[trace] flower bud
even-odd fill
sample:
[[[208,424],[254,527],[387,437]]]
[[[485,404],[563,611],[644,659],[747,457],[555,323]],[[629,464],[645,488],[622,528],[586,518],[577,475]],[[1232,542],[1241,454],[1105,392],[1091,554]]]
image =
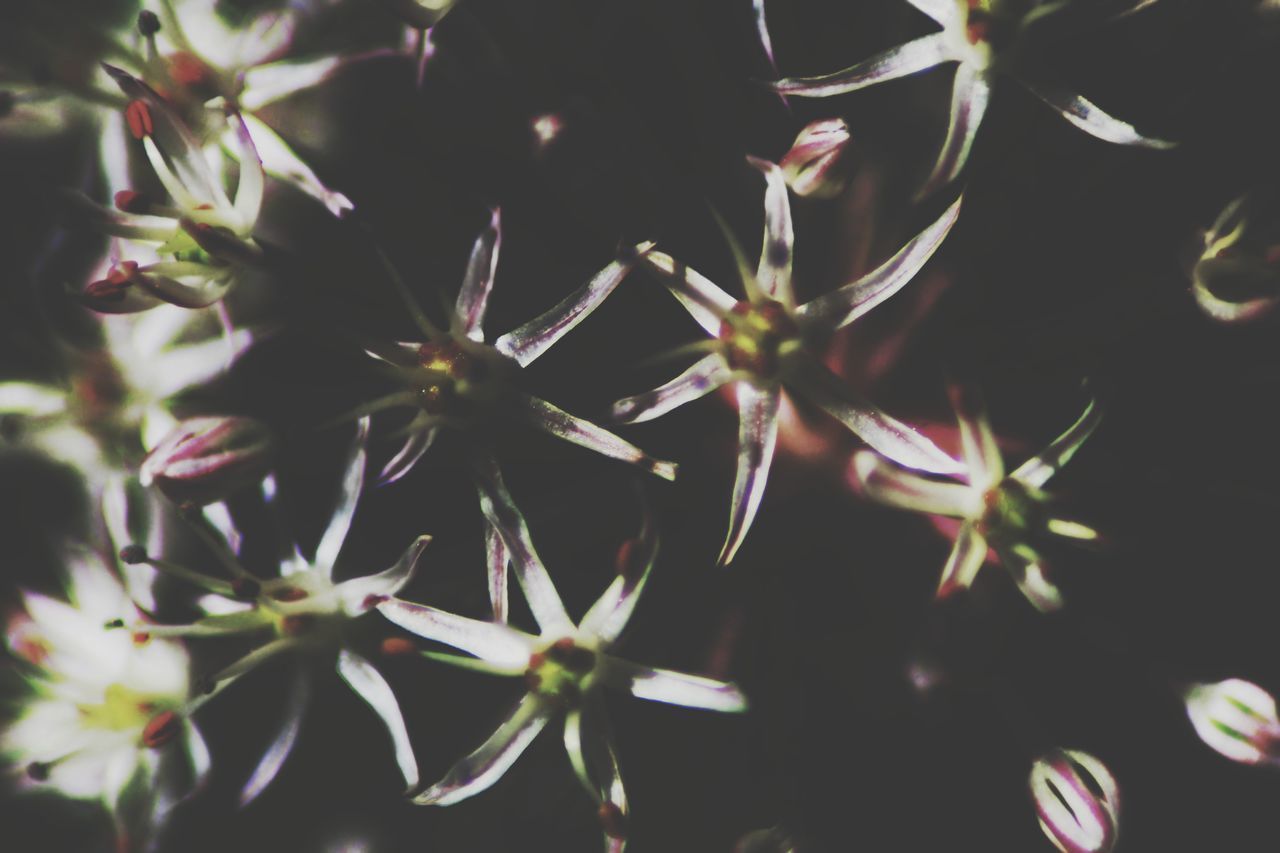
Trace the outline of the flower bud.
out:
[[[1087,753],[1074,750],[1056,750],[1034,762],[1029,781],[1030,788],[1042,830],[1054,845],[1064,853],[1108,853],[1115,847],[1119,826],[1119,792],[1114,778],[1100,761]]]
[[[844,188],[849,178],[846,155],[850,142],[848,127],[842,119],[828,119],[811,123],[802,130],[780,164],[786,181],[796,195],[829,198],[839,194]]]
[[[1188,715],[1197,734],[1208,746],[1229,759],[1247,764],[1280,763],[1280,730],[1275,699],[1259,686],[1240,679],[1230,679],[1214,684],[1194,684],[1184,694]]]
[[[268,470],[272,449],[271,437],[265,425],[251,418],[217,416],[191,418],[180,423],[150,452],[140,467],[139,480],[145,486],[155,484],[165,496],[176,503],[203,505],[224,499],[237,490],[261,478]]]

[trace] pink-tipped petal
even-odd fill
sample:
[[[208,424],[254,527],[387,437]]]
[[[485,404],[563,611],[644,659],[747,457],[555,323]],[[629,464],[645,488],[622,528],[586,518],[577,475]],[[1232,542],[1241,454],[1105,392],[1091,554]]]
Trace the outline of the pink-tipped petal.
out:
[[[1159,149],[1173,148],[1177,143],[1141,135],[1132,125],[1112,117],[1082,96],[1064,90],[1022,82],[1034,94],[1055,109],[1070,123],[1097,138],[1111,143]]]
[[[959,63],[952,91],[950,116],[947,135],[932,172],[919,193],[919,197],[924,197],[952,182],[958,175],[968,160],[973,144],[990,100],[993,72],[975,67],[967,63]]]
[[[651,251],[644,256],[647,266],[663,276],[668,288],[703,329],[712,336],[718,335],[724,317],[731,311],[738,301],[701,274],[663,252]]]
[[[243,807],[254,801],[276,777],[295,744],[300,731],[311,692],[310,678],[303,671],[297,671],[294,676],[282,724],[239,795],[239,805]]]
[[[370,422],[368,416],[358,420],[356,434],[347,455],[344,473],[334,511],[316,549],[314,567],[327,577],[331,577],[333,568],[350,528],[363,486],[366,461],[366,448]]]
[[[604,661],[605,668],[603,676],[611,686],[630,693],[639,698],[687,707],[733,713],[746,711],[748,705],[747,700],[735,684],[668,670],[642,666],[610,657]]]
[[[872,450],[860,450],[853,457],[852,468],[860,486],[867,496],[881,503],[907,510],[959,518],[968,517],[980,508],[980,495],[961,483],[930,480],[887,461]]]

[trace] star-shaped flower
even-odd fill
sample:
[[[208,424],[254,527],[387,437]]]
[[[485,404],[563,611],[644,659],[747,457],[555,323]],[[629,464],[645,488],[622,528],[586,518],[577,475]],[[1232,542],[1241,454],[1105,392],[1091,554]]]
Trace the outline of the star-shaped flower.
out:
[[[1098,533],[1083,524],[1055,516],[1050,510],[1050,496],[1043,490],[1047,482],[1074,455],[1101,422],[1101,412],[1092,400],[1078,420],[1043,451],[1006,475],[1004,463],[978,396],[953,389],[965,462],[964,483],[929,480],[865,451],[854,457],[854,471],[866,494],[878,501],[901,508],[961,520],[956,540],[942,574],[938,592],[939,597],[970,587],[992,548],[1030,602],[1041,611],[1053,611],[1063,606],[1061,593],[1045,574],[1044,562],[1029,540],[1042,532],[1085,542],[1097,539]]]
[[[646,699],[697,708],[729,712],[745,711],[747,701],[734,684],[630,663],[609,654],[632,615],[656,556],[657,540],[647,520],[639,536],[619,550],[617,577],[577,624],[570,619],[547,572],[531,545],[513,557],[516,575],[540,630],[536,636],[498,622],[481,621],[393,598],[377,605],[380,612],[393,622],[422,637],[457,648],[470,657],[427,651],[424,655],[457,666],[524,680],[530,690],[487,741],[456,764],[443,778],[413,798],[419,804],[450,805],[480,793],[500,779],[547,724],[563,715],[565,747],[577,777],[598,805],[607,851],[618,853],[624,848],[627,801],[599,690],[607,686]],[[498,499],[510,506],[510,499],[503,489]]]
[[[215,637],[252,634],[263,636],[261,645],[204,681],[201,703],[249,671],[282,654],[293,654],[335,660],[338,674],[379,715],[392,740],[396,759],[408,787],[418,784],[417,768],[399,707],[388,684],[369,661],[353,648],[350,630],[354,621],[371,609],[381,599],[397,592],[412,578],[418,558],[431,537],[420,536],[393,566],[382,572],[338,582],[333,579],[333,570],[354,516],[363,485],[368,420],[362,419],[351,451],[335,511],[310,561],[295,547],[291,556],[281,562],[279,578],[259,579],[243,568],[234,552],[238,537],[225,515],[210,507],[205,518],[223,528],[222,538],[212,533],[199,518],[194,528],[205,536],[230,579],[215,578],[150,555],[140,545],[123,548],[121,558],[124,563],[146,563],[164,573],[209,592],[200,602],[208,614],[186,625],[133,624],[131,630],[161,637]],[[242,792],[241,803],[250,802],[275,777],[298,735],[310,690],[306,671],[298,670],[284,725]]]
[[[614,434],[521,390],[521,372],[594,311],[631,270],[636,258],[651,249],[651,242],[636,246],[544,314],[497,338],[492,344],[486,344],[482,325],[497,267],[501,238],[500,213],[495,210],[490,224],[475,243],[447,331],[437,327],[408,300],[426,342],[398,342],[393,345],[369,349],[369,354],[390,367],[403,390],[362,407],[363,412],[399,407],[415,409],[405,444],[382,470],[380,483],[393,482],[408,473],[431,445],[442,428],[461,430],[474,441],[487,424],[500,420],[514,420],[609,457],[630,463],[666,479],[675,479],[676,464],[655,459]],[[506,619],[506,567],[509,553],[521,548],[523,520],[513,506],[508,514],[485,509],[491,588],[496,618]],[[501,485],[501,477],[493,452],[483,438],[475,442],[474,466],[483,508],[494,505],[485,497]]]
[[[23,593],[23,609],[7,623],[8,648],[29,667],[25,673],[33,693],[23,699],[18,717],[0,734],[0,747],[6,762],[20,772],[20,788],[54,791],[68,797],[101,801],[113,814],[119,835],[141,845],[157,827],[171,807],[203,780],[210,762],[204,741],[187,716],[189,661],[185,649],[177,642],[105,629],[110,620],[137,620],[138,612],[115,577],[94,556],[82,552],[69,560],[70,602],[31,592]]]
[[[749,157],[749,162],[766,176],[765,231],[759,265],[753,274],[736,248],[746,299],[738,300],[695,271],[663,253],[650,250],[643,260],[664,276],[670,290],[711,338],[704,347],[711,351],[676,378],[654,390],[616,402],[613,415],[627,424],[653,419],[729,383],[734,383],[740,422],[738,463],[728,532],[719,560],[722,565],[731,561],[745,537],[758,508],[774,454],[782,389],[802,395],[831,414],[868,444],[904,465],[936,473],[954,473],[962,467],[927,439],[850,390],[821,361],[813,347],[894,294],[913,277],[937,249],[958,217],[960,201],[955,202],[939,219],[871,273],[797,307],[791,283],[794,238],[785,179],[777,165]]]
[[[1018,65],[1025,39],[1035,24],[1068,5],[1064,0],[908,0],[913,6],[944,28],[937,32],[889,50],[843,70],[822,76],[784,79],[772,85],[781,94],[809,97],[822,97],[846,93],[949,63],[958,63],[953,89],[948,134],[930,177],[921,191],[922,195],[949,183],[958,175],[966,161],[989,102],[996,74],[1007,72],[1061,114],[1070,123],[1103,141],[1156,148],[1168,148],[1174,144],[1142,135],[1132,126],[1113,117],[1079,94],[1026,79]],[[762,35],[768,45],[767,31],[763,26],[763,0],[757,0]]]

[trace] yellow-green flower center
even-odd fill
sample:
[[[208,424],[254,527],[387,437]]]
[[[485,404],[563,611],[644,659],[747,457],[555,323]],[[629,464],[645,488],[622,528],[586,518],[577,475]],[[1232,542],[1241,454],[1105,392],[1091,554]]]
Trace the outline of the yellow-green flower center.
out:
[[[529,689],[564,706],[576,706],[590,686],[595,670],[598,658],[593,650],[577,645],[572,639],[566,638],[557,641],[531,656],[525,676]]]
[[[754,304],[748,301],[739,301],[723,319],[718,335],[725,359],[731,368],[749,372],[763,379],[776,378],[786,358],[802,346],[798,327],[788,311],[781,303],[773,300],[765,300]]]
[[[125,731],[144,728],[153,717],[174,705],[170,698],[151,694],[144,694],[114,682],[105,689],[102,703],[86,703],[78,705],[81,723],[87,728],[115,731]]]

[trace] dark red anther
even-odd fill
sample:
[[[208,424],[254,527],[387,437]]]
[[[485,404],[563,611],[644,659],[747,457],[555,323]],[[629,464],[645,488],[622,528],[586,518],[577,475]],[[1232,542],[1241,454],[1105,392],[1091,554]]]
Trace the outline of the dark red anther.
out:
[[[545,655],[571,672],[585,673],[590,672],[595,666],[595,653],[579,646],[570,638],[558,639],[547,651]]]
[[[125,627],[125,623],[123,619],[117,618],[104,623],[104,628],[109,630],[114,629],[120,629]]]
[[[991,27],[989,21],[971,18],[966,27],[966,38],[970,43],[975,45],[981,42],[985,42],[989,39]]]
[[[127,213],[139,214],[146,213],[151,207],[151,200],[145,194],[131,190],[122,190],[115,193],[114,202],[117,209]]]
[[[107,279],[92,282],[85,287],[84,297],[92,302],[109,302],[122,301],[127,297],[128,282],[123,283],[113,282]]]
[[[239,599],[244,600],[252,600],[257,598],[261,591],[261,585],[257,580],[245,577],[234,579],[231,584],[231,588],[234,596]]]
[[[612,838],[622,840],[626,838],[626,816],[618,805],[610,801],[604,801],[598,811],[598,817],[605,834]]]
[[[309,593],[299,587],[287,586],[273,590],[269,593],[270,597],[274,600],[282,602],[295,602],[307,598]]]
[[[298,614],[285,617],[281,623],[281,630],[284,635],[289,636],[297,636],[309,630],[315,624],[315,617],[310,614]]]
[[[49,777],[51,767],[48,763],[42,762],[33,762],[26,766],[26,772],[28,777],[35,781],[40,782],[46,781]]]
[[[137,646],[142,646],[148,643],[151,638],[151,634],[144,632],[133,632],[131,636],[133,643]]]
[[[143,100],[133,100],[126,106],[125,113],[127,125],[133,137],[140,140],[154,133],[154,125],[149,106]]]
[[[385,595],[375,594],[371,594],[366,596],[362,603],[364,610],[372,609],[376,607],[380,604],[388,600],[389,597]]]
[[[160,31],[161,25],[159,18],[155,13],[149,10],[142,10],[137,17],[137,27],[140,34],[145,38],[150,38]]]
[[[133,261],[124,261],[112,266],[105,281],[114,285],[123,285],[133,280],[137,273],[138,269],[138,264]]]
[[[151,718],[146,725],[142,734],[142,743],[149,748],[155,749],[163,746],[172,741],[180,729],[181,721],[178,715],[173,711],[164,711]]]
[[[178,51],[166,57],[168,73],[175,83],[201,96],[210,97],[217,94],[217,78],[212,68],[200,58],[190,52]]]
[[[390,656],[396,656],[412,654],[416,651],[416,646],[410,641],[401,637],[390,637],[384,639],[381,643],[380,650],[383,655]]]
[[[143,546],[136,544],[130,544],[121,549],[119,556],[120,561],[128,565],[132,565],[146,562],[148,559],[148,554]]]

